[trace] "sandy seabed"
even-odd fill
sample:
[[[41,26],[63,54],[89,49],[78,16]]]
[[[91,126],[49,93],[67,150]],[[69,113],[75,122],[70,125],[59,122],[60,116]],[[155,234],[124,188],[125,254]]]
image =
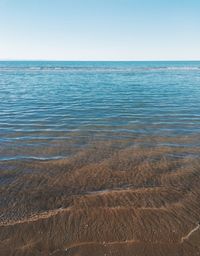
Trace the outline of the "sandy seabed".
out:
[[[48,161],[8,161],[1,164],[1,191],[0,255],[7,256],[44,256],[48,255],[99,256],[119,255],[126,256],[187,256],[200,255],[200,229],[199,225],[200,217],[200,148],[194,146],[199,137],[195,136],[190,138],[164,138],[145,138],[143,142],[139,141],[123,141],[101,142],[92,143],[72,156],[65,159]],[[176,146],[170,146],[172,139]]]

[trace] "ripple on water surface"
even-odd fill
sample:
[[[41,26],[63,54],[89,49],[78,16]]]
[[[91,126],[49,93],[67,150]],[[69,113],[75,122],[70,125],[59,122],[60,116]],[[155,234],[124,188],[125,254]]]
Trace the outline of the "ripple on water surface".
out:
[[[200,62],[0,62],[0,160],[31,158],[52,159],[65,157],[78,148],[85,146],[92,140],[107,140],[126,139],[131,141],[150,136],[156,136],[172,138],[198,135],[200,124],[200,116],[199,112],[200,106]],[[177,143],[170,140],[171,145]],[[193,140],[194,146],[198,143]]]

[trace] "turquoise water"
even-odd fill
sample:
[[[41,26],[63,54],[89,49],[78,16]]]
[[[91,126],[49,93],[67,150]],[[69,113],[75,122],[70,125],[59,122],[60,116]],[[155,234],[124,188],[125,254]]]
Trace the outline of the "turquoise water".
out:
[[[25,62],[0,62],[0,160],[19,159],[54,159],[67,156],[73,148],[78,148],[86,145],[89,141],[98,140],[132,139],[147,136],[160,136],[171,138],[192,136],[200,133],[200,62],[38,62]]]

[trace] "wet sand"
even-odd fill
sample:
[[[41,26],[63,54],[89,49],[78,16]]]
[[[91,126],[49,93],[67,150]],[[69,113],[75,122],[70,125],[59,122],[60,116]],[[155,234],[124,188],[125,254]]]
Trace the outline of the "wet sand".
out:
[[[199,226],[200,214],[200,205],[199,201],[200,195],[200,149],[191,145],[198,138],[185,138],[177,139],[177,146],[169,146],[171,139],[163,138],[150,138],[148,145],[134,143],[130,145],[126,142],[102,142],[94,143],[65,159],[46,161],[8,161],[0,166],[5,169],[1,174],[1,199],[0,254],[5,256],[42,255],[50,255],[57,256],[61,255],[86,256],[92,255],[99,256],[107,255],[162,256],[187,256],[200,255],[200,230]],[[183,145],[187,141],[187,146]]]

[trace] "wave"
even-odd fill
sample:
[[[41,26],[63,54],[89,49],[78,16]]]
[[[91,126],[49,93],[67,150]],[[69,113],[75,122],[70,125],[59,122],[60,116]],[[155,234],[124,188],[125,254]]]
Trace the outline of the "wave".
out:
[[[41,157],[37,156],[30,156],[22,155],[24,156],[20,155],[22,156],[14,156],[2,157],[0,160],[3,161],[11,161],[22,160],[26,161],[24,160],[38,161],[42,161],[57,160],[65,159],[68,157],[64,156],[45,156],[47,157],[39,156]]]
[[[0,67],[0,72],[45,72],[52,71],[58,72],[62,71],[69,72],[120,72],[124,73],[129,72],[127,73],[134,72],[141,72],[166,71],[200,71],[200,67],[186,67],[188,66],[183,67],[179,67],[173,66],[175,67],[141,67],[127,68],[123,68],[115,67],[117,68],[103,67],[54,67]]]

